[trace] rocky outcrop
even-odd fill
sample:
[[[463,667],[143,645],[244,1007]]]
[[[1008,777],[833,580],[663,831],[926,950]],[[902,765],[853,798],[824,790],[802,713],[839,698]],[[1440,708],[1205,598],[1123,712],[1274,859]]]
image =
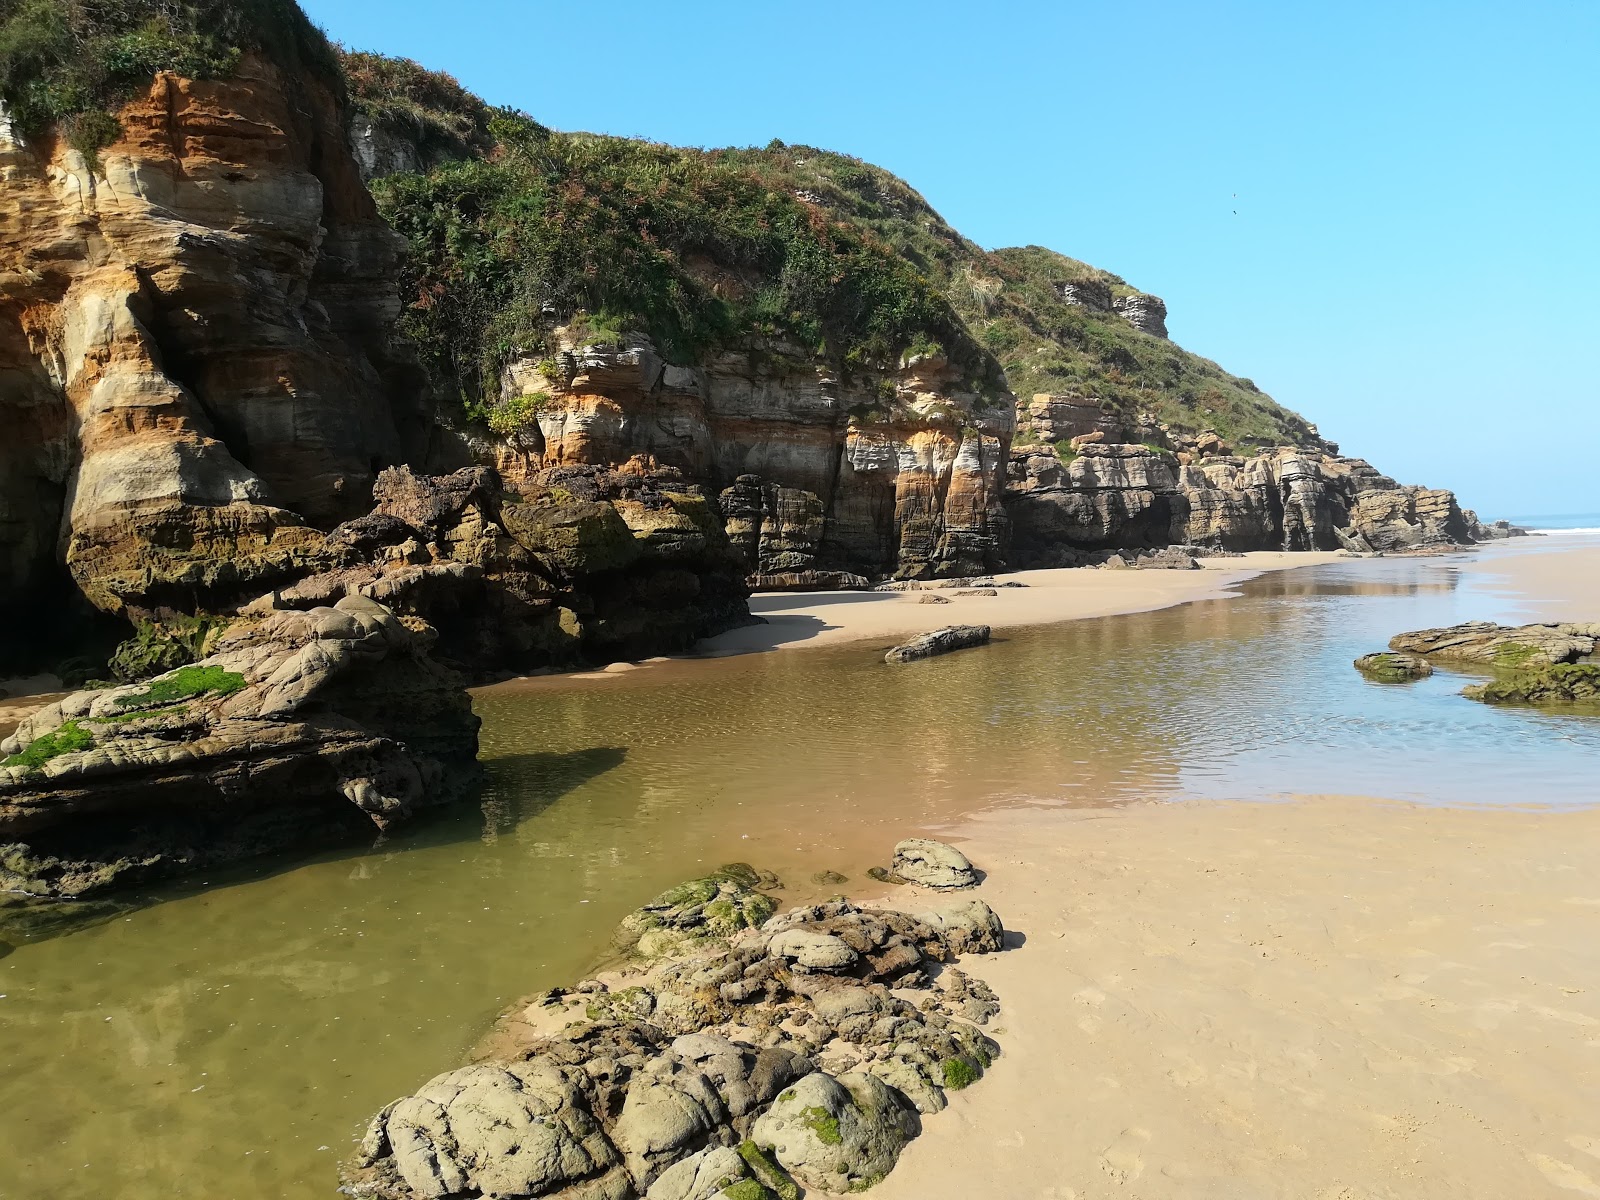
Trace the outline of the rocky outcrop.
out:
[[[947,966],[933,987],[928,967],[956,955],[999,949],[999,919],[978,900],[926,919],[837,900],[788,912],[755,928],[684,944],[671,956],[538,997],[502,1020],[485,1061],[442,1075],[378,1113],[345,1177],[345,1193],[369,1200],[457,1200],[486,1195],[671,1200],[799,1195],[798,1186],[831,1193],[864,1190],[892,1170],[901,1150],[946,1103],[946,1091],[976,1082],[1000,1049],[976,1028],[999,1010],[988,987]]]
[[[1585,662],[1535,666],[1513,671],[1508,677],[1466,687],[1461,694],[1467,697],[1493,704],[1519,703],[1540,705],[1549,704],[1582,704],[1590,706],[1600,705],[1600,664]]]
[[[1011,565],[1022,568],[1079,565],[1094,551],[1188,545],[1229,550],[1348,550],[1372,553],[1472,543],[1482,526],[1461,511],[1452,492],[1399,485],[1362,460],[1288,447],[1247,458],[1199,452],[1196,441],[1177,453],[1148,444],[1082,442],[1065,459],[1055,447],[1030,445],[1014,449],[1008,471],[1007,506],[1012,525]],[[1200,436],[1209,450],[1226,449],[1214,434]]]
[[[1166,304],[1161,298],[1143,293],[1136,293],[1116,299],[1113,306],[1116,312],[1136,328],[1152,336],[1165,339],[1169,336],[1166,325],[1167,309]]]
[[[28,717],[0,747],[0,884],[8,890],[73,897],[279,849],[380,830],[460,796],[475,776],[478,724],[460,678],[428,657],[433,632],[421,621],[405,621],[371,600],[349,597],[330,607],[274,613],[233,625],[204,660],[141,684],[78,692]]]
[[[400,466],[382,472],[374,488],[374,511],[331,531],[321,560],[339,563],[278,590],[255,607],[305,607],[351,595],[367,597],[433,623],[441,632],[440,652],[479,675],[589,660],[603,661],[687,649],[699,638],[748,621],[742,565],[729,548],[713,498],[678,472],[640,458],[613,470],[601,467],[560,467],[524,475],[513,492],[490,467],[466,467],[445,476],[425,476]]]
[[[1434,659],[1507,668],[1570,663],[1593,654],[1600,637],[1600,623],[1546,623],[1513,627],[1480,621],[1395,635],[1388,644],[1392,651]]]
[[[719,491],[732,543],[755,574],[820,570],[905,578],[970,574],[999,567],[1006,530],[1001,498],[1004,457],[1014,425],[1013,398],[970,391],[953,368],[939,356],[912,357],[896,374],[845,377],[795,346],[773,342],[710,354],[699,366],[673,366],[643,337],[627,336],[609,343],[592,341],[571,330],[560,332],[562,350],[550,359],[512,361],[503,375],[499,424],[516,423],[509,436],[527,472],[566,464],[616,464],[643,454]],[[501,469],[514,483],[515,468],[502,462]]]
[[[955,847],[931,839],[913,838],[903,840],[896,845],[890,868],[891,872],[906,881],[941,890],[970,887],[978,881],[971,862]]]
[[[0,405],[11,430],[0,478],[0,557],[11,567],[0,584],[0,603],[24,609],[52,588],[63,568],[94,606],[118,614],[222,604],[290,575],[317,538],[305,525],[328,524],[365,512],[376,471],[422,451],[427,434],[418,384],[406,358],[390,342],[400,239],[379,219],[344,146],[343,113],[330,89],[312,78],[285,79],[271,64],[247,54],[233,78],[200,83],[164,73],[120,114],[122,136],[90,162],[63,141],[24,145],[8,123],[0,122],[0,175],[5,181],[0,241]]]
[[[1433,667],[1426,659],[1416,655],[1378,652],[1362,656],[1354,661],[1354,667],[1368,678],[1381,683],[1410,682],[1433,675]]]
[[[890,649],[885,655],[885,662],[893,664],[910,662],[949,653],[961,649],[986,644],[991,637],[991,627],[984,625],[961,625],[947,627],[920,635]]]

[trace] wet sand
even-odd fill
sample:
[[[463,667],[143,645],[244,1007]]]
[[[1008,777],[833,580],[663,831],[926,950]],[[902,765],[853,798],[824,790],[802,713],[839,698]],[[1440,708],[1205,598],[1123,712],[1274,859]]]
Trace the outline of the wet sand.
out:
[[[902,638],[955,624],[986,624],[996,629],[1025,627],[1078,619],[1148,611],[1193,601],[1226,597],[1234,585],[1265,573],[1340,560],[1337,552],[1251,552],[1240,556],[1202,560],[1202,570],[1067,569],[1018,572],[992,576],[998,582],[1019,582],[1023,587],[997,589],[996,597],[954,596],[954,589],[933,592],[950,600],[947,604],[918,602],[924,592],[860,592],[764,593],[751,597],[750,609],[767,623],[739,629],[702,641],[700,651],[714,656],[801,646],[819,646],[882,638]]]
[[[1034,808],[982,814],[949,833],[989,874],[980,893],[1026,941],[1003,955],[970,963],[1001,995],[1004,1056],[989,1075],[930,1122],[877,1193],[886,1200],[981,1194],[1077,1200],[1245,1200],[1292,1197],[1338,1200],[1600,1196],[1600,808],[1452,807],[1444,794],[1423,806],[1368,799],[1306,796],[1279,803],[1228,801],[1130,805],[1099,811]],[[1600,546],[1590,542],[1498,555],[1469,564],[1532,619],[1597,619]]]
[[[1444,809],[1338,797],[1274,804],[1226,802],[994,813],[963,827],[956,839],[989,875],[980,893],[1027,942],[1018,949],[967,964],[1000,993],[1003,1055],[989,1075],[930,1121],[876,1194],[884,1200],[965,1196],[1246,1200],[1600,1196],[1600,810]]]
[[[1469,563],[1464,569],[1482,576],[1518,596],[1521,614],[1526,621],[1600,621],[1600,536],[1576,534],[1553,534],[1527,546],[1517,545],[1515,554],[1498,555]]]

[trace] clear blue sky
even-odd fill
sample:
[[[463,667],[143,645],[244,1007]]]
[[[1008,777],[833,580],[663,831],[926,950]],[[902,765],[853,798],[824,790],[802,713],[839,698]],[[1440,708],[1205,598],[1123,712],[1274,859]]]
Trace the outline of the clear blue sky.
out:
[[[1404,481],[1451,487],[1485,515],[1600,511],[1600,133],[1600,3],[1590,0],[1430,3],[1022,2],[666,3],[488,0],[301,0],[310,15],[347,46],[409,57],[452,74],[491,103],[516,105],[546,124],[701,146],[763,144],[775,137],[851,153],[900,173],[961,231],[986,247],[1040,243],[1109,270],[1168,300],[1174,340],[1253,380],[1343,445]]]

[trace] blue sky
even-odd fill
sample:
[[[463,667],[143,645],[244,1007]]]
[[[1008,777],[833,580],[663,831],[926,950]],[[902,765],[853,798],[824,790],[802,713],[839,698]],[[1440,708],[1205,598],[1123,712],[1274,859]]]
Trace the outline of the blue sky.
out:
[[[958,228],[985,247],[1039,243],[1112,271],[1167,300],[1174,339],[1254,381],[1342,444],[1403,481],[1451,487],[1485,515],[1599,511],[1600,309],[1600,4],[1589,0],[1432,3],[984,3],[660,3],[552,4],[509,0],[301,0],[310,15],[347,46],[406,56],[451,73],[491,103],[517,106],[547,124],[701,146],[763,144],[774,137],[852,153],[900,173]]]

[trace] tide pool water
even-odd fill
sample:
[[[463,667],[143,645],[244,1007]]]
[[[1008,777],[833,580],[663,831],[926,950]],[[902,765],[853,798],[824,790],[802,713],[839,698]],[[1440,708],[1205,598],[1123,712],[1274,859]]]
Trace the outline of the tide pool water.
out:
[[[1349,664],[1399,630],[1512,614],[1519,600],[1486,575],[1457,573],[1455,559],[1353,561],[1261,577],[1234,599],[1005,633],[988,647],[892,668],[870,644],[659,664],[598,679],[549,678],[491,688],[478,696],[488,780],[480,803],[380,844],[251,868],[41,919],[1,910],[0,1020],[0,1196],[142,1200],[332,1195],[335,1166],[373,1110],[461,1061],[498,1011],[521,994],[579,978],[605,957],[610,930],[625,912],[674,882],[735,858],[777,870],[795,903],[819,892],[810,875],[832,869],[857,880],[901,838],[1001,804],[1110,805],[1191,796],[1261,798],[1322,791],[1466,804],[1593,803],[1600,774],[1600,717],[1490,708],[1456,696],[1464,678],[1445,671],[1412,686],[1368,684]]]

